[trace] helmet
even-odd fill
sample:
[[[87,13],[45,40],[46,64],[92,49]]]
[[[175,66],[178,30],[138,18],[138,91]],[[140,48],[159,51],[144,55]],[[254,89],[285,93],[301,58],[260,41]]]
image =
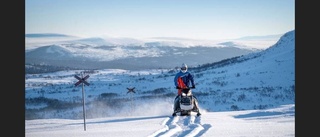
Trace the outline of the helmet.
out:
[[[184,62],[181,67],[181,72],[185,73],[186,71],[187,73],[187,68],[188,68],[186,64]]]

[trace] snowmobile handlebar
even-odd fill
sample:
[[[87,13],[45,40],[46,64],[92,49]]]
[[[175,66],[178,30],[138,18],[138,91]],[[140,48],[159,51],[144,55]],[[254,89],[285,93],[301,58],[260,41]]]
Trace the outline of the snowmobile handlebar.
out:
[[[177,86],[176,89],[195,89],[195,87],[188,87],[182,88]]]

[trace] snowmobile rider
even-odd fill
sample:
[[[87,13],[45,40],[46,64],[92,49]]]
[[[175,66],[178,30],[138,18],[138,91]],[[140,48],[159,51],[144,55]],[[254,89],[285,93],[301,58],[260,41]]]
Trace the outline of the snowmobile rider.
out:
[[[180,110],[180,106],[179,102],[180,96],[182,92],[182,88],[188,88],[186,87],[195,88],[195,86],[193,76],[190,72],[186,71],[188,70],[188,67],[184,62],[181,67],[179,72],[175,75],[174,79],[174,83],[175,85],[178,90],[178,94],[175,99],[174,102],[174,111],[173,115],[175,115]],[[197,116],[201,115],[199,111],[198,105],[196,97],[194,97],[195,111],[198,112]],[[189,86],[191,83],[191,87]]]

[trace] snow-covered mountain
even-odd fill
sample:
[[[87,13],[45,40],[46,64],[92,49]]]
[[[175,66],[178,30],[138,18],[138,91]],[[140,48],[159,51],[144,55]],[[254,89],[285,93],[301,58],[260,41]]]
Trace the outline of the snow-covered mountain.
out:
[[[69,70],[50,73],[32,74],[25,74],[25,97],[26,119],[45,118],[69,118],[73,119],[82,118],[82,87],[73,85],[78,81],[74,76],[76,75],[81,76],[89,75],[90,76],[87,80],[90,85],[84,86],[87,114],[88,118],[104,117],[108,116],[147,115],[161,114],[166,115],[171,115],[173,100],[177,92],[173,83],[173,78],[178,69],[143,69],[139,70],[119,69],[101,69],[97,70]],[[282,105],[295,103],[295,30],[283,34],[275,44],[266,49],[259,52],[253,52],[248,54],[225,59],[217,62],[203,64],[195,67],[190,67],[189,70],[194,76],[197,88],[192,91],[198,98],[201,111],[231,111],[272,108]],[[136,94],[127,93],[127,87],[135,87]],[[69,51],[66,50],[58,55],[63,55]],[[185,52],[194,52],[189,50],[185,49]],[[178,66],[183,62],[174,64]],[[151,44],[155,47],[159,46]]]
[[[225,59],[233,57],[261,51],[265,47],[266,43],[270,46],[276,42],[276,38],[265,40],[252,41],[252,39],[245,41],[233,40],[218,41],[198,40],[175,38],[153,38],[142,40],[127,38],[98,37],[86,38],[82,38],[58,34],[26,34],[26,47],[25,62],[29,67],[34,64],[34,67],[41,65],[72,68],[75,69],[123,69],[136,70],[145,69],[172,68],[176,67],[178,62],[184,62],[192,66],[198,66],[203,64],[216,62]],[[25,73],[31,73],[27,68]]]

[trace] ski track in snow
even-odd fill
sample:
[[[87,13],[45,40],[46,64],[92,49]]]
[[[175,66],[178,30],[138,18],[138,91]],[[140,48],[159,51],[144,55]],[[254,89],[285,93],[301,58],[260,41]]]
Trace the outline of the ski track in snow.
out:
[[[162,125],[166,126],[165,127],[161,129],[158,130],[148,137],[199,137],[207,131],[208,131],[208,129],[212,127],[210,124],[202,124],[201,121],[201,115],[200,117],[192,116],[177,116],[173,117],[168,117],[163,121]]]

